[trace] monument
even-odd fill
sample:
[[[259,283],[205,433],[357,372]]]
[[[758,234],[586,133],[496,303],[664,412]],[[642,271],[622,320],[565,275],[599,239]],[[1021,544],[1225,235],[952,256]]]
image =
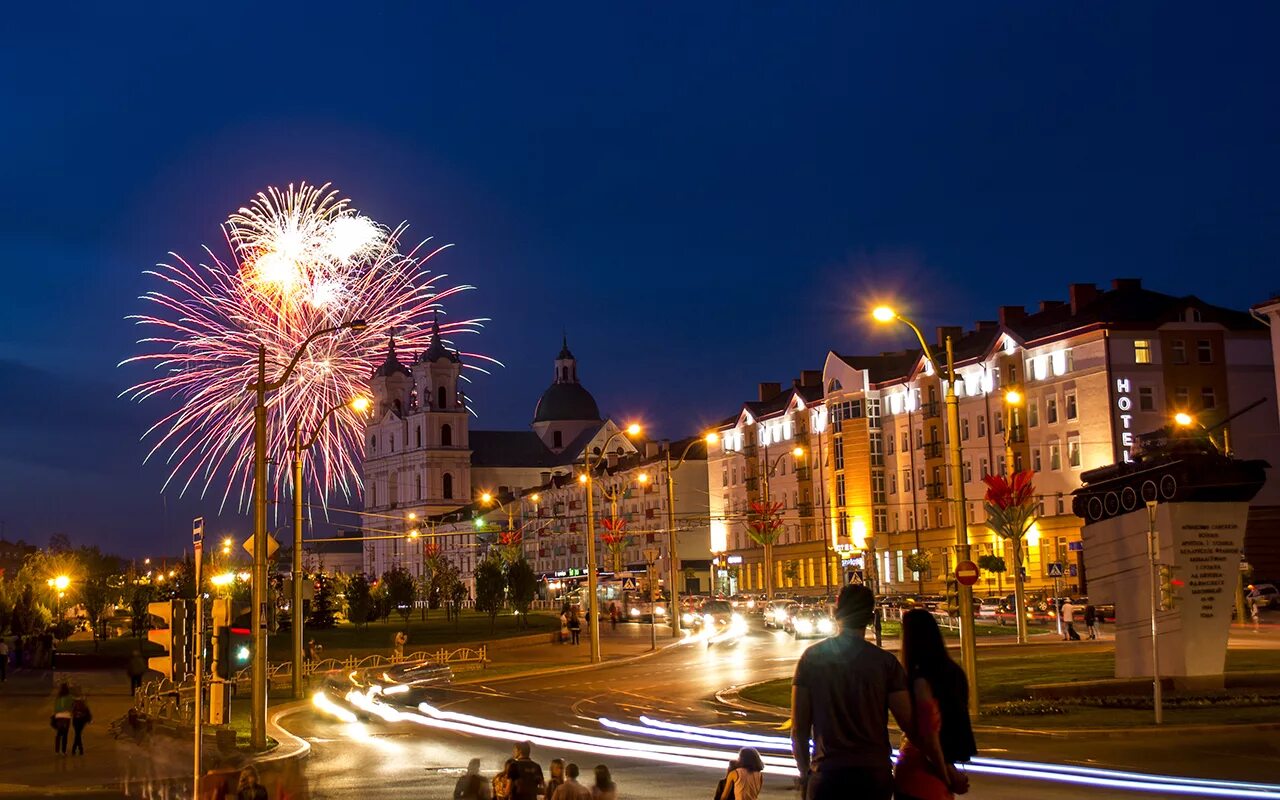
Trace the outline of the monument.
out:
[[[1086,521],[1082,534],[1090,602],[1116,604],[1116,678],[1151,677],[1154,673],[1153,628],[1158,642],[1159,674],[1183,688],[1221,688],[1228,635],[1249,504],[1265,482],[1265,460],[1239,460],[1218,450],[1207,430],[1164,429],[1137,437],[1135,454],[1118,463],[1082,473],[1083,486],[1074,492],[1072,511]]]

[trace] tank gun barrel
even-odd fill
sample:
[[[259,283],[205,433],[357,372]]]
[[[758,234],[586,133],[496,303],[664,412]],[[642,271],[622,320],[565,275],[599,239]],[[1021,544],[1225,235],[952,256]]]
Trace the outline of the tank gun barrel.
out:
[[[1244,407],[1211,426],[1205,428],[1205,432],[1212,432],[1224,426],[1234,419],[1255,408],[1265,403],[1269,398],[1263,397]]]

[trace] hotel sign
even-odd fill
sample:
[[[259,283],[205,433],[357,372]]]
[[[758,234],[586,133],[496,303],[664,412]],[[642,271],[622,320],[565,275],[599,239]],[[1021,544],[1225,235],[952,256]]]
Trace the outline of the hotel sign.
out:
[[[1130,462],[1132,449],[1134,444],[1133,423],[1133,402],[1131,382],[1129,378],[1117,378],[1115,388],[1115,402],[1118,413],[1117,418],[1120,424],[1120,457],[1123,462]]]

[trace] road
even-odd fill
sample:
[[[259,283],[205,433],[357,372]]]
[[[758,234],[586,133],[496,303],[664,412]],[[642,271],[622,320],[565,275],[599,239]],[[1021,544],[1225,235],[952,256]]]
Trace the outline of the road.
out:
[[[509,754],[510,745],[499,738],[523,736],[510,728],[520,724],[552,732],[615,739],[615,734],[601,726],[600,717],[637,724],[642,716],[721,731],[786,736],[779,719],[728,709],[714,701],[714,693],[726,687],[790,675],[797,656],[809,643],[797,643],[784,634],[754,629],[735,643],[679,645],[653,657],[595,670],[453,687],[432,700],[439,709],[494,722],[503,730],[485,734],[462,732],[466,720],[446,720],[438,729],[411,721],[342,722],[307,710],[284,720],[287,728],[311,742],[314,751],[306,772],[314,798],[374,798],[446,797],[470,758],[480,757],[485,774],[493,774]],[[980,738],[983,755],[1113,768],[1141,766],[1142,771],[1232,779],[1271,780],[1280,773],[1280,751],[1256,737],[1232,733],[1197,737],[1191,758],[1183,739],[1167,736],[1091,740],[984,734]],[[535,758],[545,765],[554,756],[578,762],[585,772],[598,763],[608,763],[625,797],[667,799],[710,795],[720,775],[709,764],[700,767],[656,762],[614,752],[605,758],[591,751],[602,745],[536,745]],[[1077,798],[1080,786],[972,772],[973,797],[1024,799],[1031,793],[1038,798]],[[793,778],[766,771],[767,795],[795,796]],[[1171,792],[1121,793],[1148,798],[1188,796]],[[662,742],[633,734],[623,736],[632,741]],[[728,753],[731,746],[700,745]]]

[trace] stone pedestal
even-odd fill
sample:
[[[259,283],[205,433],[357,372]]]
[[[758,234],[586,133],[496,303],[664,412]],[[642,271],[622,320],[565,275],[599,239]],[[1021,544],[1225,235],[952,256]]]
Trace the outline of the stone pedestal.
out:
[[[1247,502],[1169,502],[1157,506],[1156,526],[1158,534],[1160,564],[1172,565],[1177,603],[1172,610],[1158,612],[1161,675],[1173,678],[1175,685],[1198,688],[1221,686],[1233,599],[1249,506]],[[1114,603],[1116,608],[1116,678],[1152,676],[1152,656],[1150,607],[1153,575],[1147,549],[1148,513],[1141,505],[1137,510],[1087,524],[1082,533],[1090,603]]]

